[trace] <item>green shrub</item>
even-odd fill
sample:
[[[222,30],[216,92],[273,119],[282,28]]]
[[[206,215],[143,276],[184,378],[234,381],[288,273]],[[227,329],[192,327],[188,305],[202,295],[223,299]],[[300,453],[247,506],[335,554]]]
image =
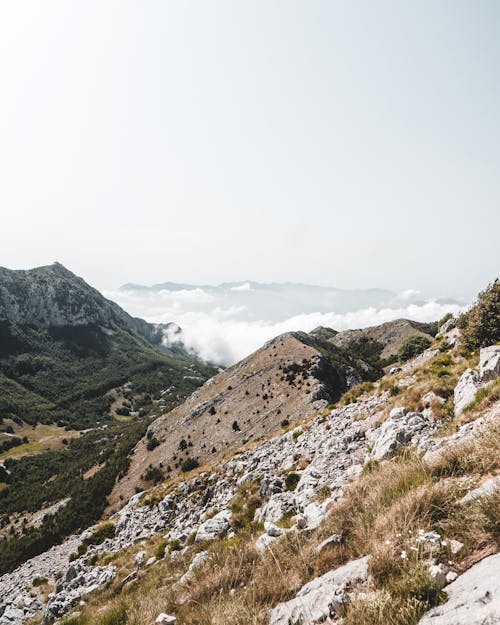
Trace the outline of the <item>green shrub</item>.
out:
[[[287,475],[285,479],[285,486],[288,491],[293,491],[296,489],[297,485],[300,480],[300,475],[296,473],[292,472],[288,474]]]
[[[166,541],[161,541],[163,542],[160,542],[156,550],[155,554],[156,560],[160,560],[164,558],[167,544]]]
[[[187,458],[181,465],[181,469],[183,473],[188,472],[195,469],[199,467],[199,463],[196,459],[189,457],[191,458]]]
[[[160,445],[160,442],[156,437],[152,436],[148,441],[146,446],[148,451],[152,451],[153,450]]]
[[[112,522],[107,522],[94,531],[89,538],[85,539],[84,543],[87,545],[96,545],[100,544],[108,538],[113,538],[115,535],[115,526]]]
[[[461,330],[463,344],[467,349],[472,350],[494,344],[500,341],[500,280],[496,279],[487,289],[479,294],[477,301],[469,310],[459,317],[458,321],[458,325]]]
[[[398,352],[398,359],[400,362],[404,362],[418,355],[427,349],[431,343],[430,339],[423,335],[416,334],[408,337],[404,340]]]
[[[164,475],[159,467],[149,466],[146,471],[144,478],[145,481],[150,482],[156,485],[164,480]]]

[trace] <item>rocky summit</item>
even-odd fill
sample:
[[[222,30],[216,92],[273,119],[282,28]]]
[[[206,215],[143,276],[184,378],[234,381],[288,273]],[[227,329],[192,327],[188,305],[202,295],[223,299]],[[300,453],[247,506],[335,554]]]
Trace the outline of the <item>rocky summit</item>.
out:
[[[366,339],[392,345],[389,353],[414,354],[384,367],[360,358],[360,334],[340,346],[330,341],[340,334],[321,327],[310,334],[290,333],[278,337],[238,364],[214,375],[180,405],[145,424],[144,436],[128,449],[127,462],[114,480],[103,515],[0,576],[0,625],[31,623],[85,625],[165,624],[314,625],[325,623],[348,625],[429,625],[499,624],[499,588],[495,578],[499,556],[500,346],[490,334],[476,350],[467,349],[462,337],[471,331],[466,313],[462,319],[443,322],[436,333],[401,334],[398,346],[379,329]]]

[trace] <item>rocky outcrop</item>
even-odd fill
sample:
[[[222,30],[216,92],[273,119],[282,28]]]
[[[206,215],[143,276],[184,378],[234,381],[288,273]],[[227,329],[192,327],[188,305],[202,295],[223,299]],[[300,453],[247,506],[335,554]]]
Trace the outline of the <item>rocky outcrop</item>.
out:
[[[447,601],[443,604],[432,609],[419,621],[419,625],[494,625],[500,623],[500,577],[498,573],[500,569],[500,553],[486,558],[471,568],[446,587]]]
[[[494,345],[480,349],[479,375],[482,383],[486,383],[495,379],[500,376],[500,345]]]
[[[391,412],[391,416],[384,422],[380,428],[370,455],[370,459],[381,461],[394,455],[400,448],[411,444],[422,431],[431,429],[433,426],[429,419],[419,412],[414,412],[406,413],[405,409],[397,408]]]
[[[216,464],[249,442],[274,434],[318,412],[337,399],[347,390],[359,382],[376,378],[376,371],[370,366],[320,338],[301,332],[290,332],[277,337],[237,364],[214,376],[195,392],[180,406],[156,419],[150,426],[148,433],[135,449],[127,476],[117,484],[112,496],[113,504],[132,496],[147,466],[168,466],[171,477],[182,472],[182,465],[187,455],[201,464]],[[153,450],[147,445],[153,436],[159,443]]]
[[[355,595],[356,587],[368,581],[368,572],[369,556],[350,562],[313,580],[302,587],[295,598],[285,603],[280,604],[271,611],[269,617],[269,625],[312,625],[323,622],[331,618],[338,618],[342,613],[344,607]]]
[[[62,616],[75,606],[79,599],[84,596],[93,592],[115,578],[116,574],[116,566],[86,566],[81,562],[76,562],[70,566],[64,579],[60,580],[56,585],[54,593],[50,596],[46,607],[44,613],[43,623],[50,623],[57,617]]]
[[[460,416],[463,412],[474,400],[479,389],[497,378],[500,374],[500,346],[495,345],[480,349],[479,371],[468,368],[461,376],[454,390],[454,411],[455,417]]]
[[[200,525],[196,534],[195,542],[201,542],[213,540],[226,533],[229,528],[229,523],[231,516],[231,510],[223,510]]]
[[[467,504],[475,500],[490,496],[494,494],[498,491],[500,491],[500,476],[497,476],[490,478],[484,482],[478,487],[474,489],[468,493],[461,499],[459,503],[463,505]]]
[[[480,387],[480,378],[478,373],[472,369],[468,368],[461,376],[454,390],[454,411],[455,417],[459,417],[467,406],[472,403]]]

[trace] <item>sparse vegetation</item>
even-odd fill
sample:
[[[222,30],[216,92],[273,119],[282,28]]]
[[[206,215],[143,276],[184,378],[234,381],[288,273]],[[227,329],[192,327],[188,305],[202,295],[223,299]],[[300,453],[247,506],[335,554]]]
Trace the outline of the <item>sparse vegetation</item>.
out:
[[[182,462],[181,467],[182,472],[185,473],[195,469],[199,467],[199,462],[195,458],[189,457],[184,461]]]
[[[398,351],[398,359],[400,362],[404,362],[420,354],[432,344],[429,338],[420,334],[416,334],[406,338]]]

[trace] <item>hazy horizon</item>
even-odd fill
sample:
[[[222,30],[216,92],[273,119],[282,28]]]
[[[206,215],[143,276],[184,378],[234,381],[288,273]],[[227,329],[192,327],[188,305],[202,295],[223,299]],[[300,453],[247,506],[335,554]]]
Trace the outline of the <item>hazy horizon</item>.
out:
[[[415,290],[406,290],[398,293],[384,290],[354,290],[340,291],[336,289],[308,285],[282,284],[265,285],[243,281],[219,286],[162,284],[150,288],[136,285],[126,285],[117,290],[103,292],[107,297],[118,303],[131,314],[155,323],[174,323],[182,329],[180,334],[175,327],[165,333],[165,341],[168,345],[181,339],[185,346],[207,361],[230,366],[258,349],[267,341],[285,332],[294,331],[310,331],[319,326],[326,326],[338,331],[371,326],[401,318],[424,322],[437,321],[447,313],[457,314],[465,308],[469,302],[450,299],[441,301]]]
[[[499,40],[500,4],[488,0],[405,3],[388,0],[355,3],[289,0],[244,2],[93,0],[83,3],[23,1],[0,5],[0,78],[3,88],[0,103],[0,150],[2,223],[0,264],[15,268],[28,268],[57,260],[101,289],[114,289],[126,282],[153,284],[167,280],[183,283],[212,284],[231,281],[296,282],[344,288],[386,288],[398,292],[414,288],[431,296],[472,297],[496,277],[500,263],[497,234],[500,230],[500,127]]]

